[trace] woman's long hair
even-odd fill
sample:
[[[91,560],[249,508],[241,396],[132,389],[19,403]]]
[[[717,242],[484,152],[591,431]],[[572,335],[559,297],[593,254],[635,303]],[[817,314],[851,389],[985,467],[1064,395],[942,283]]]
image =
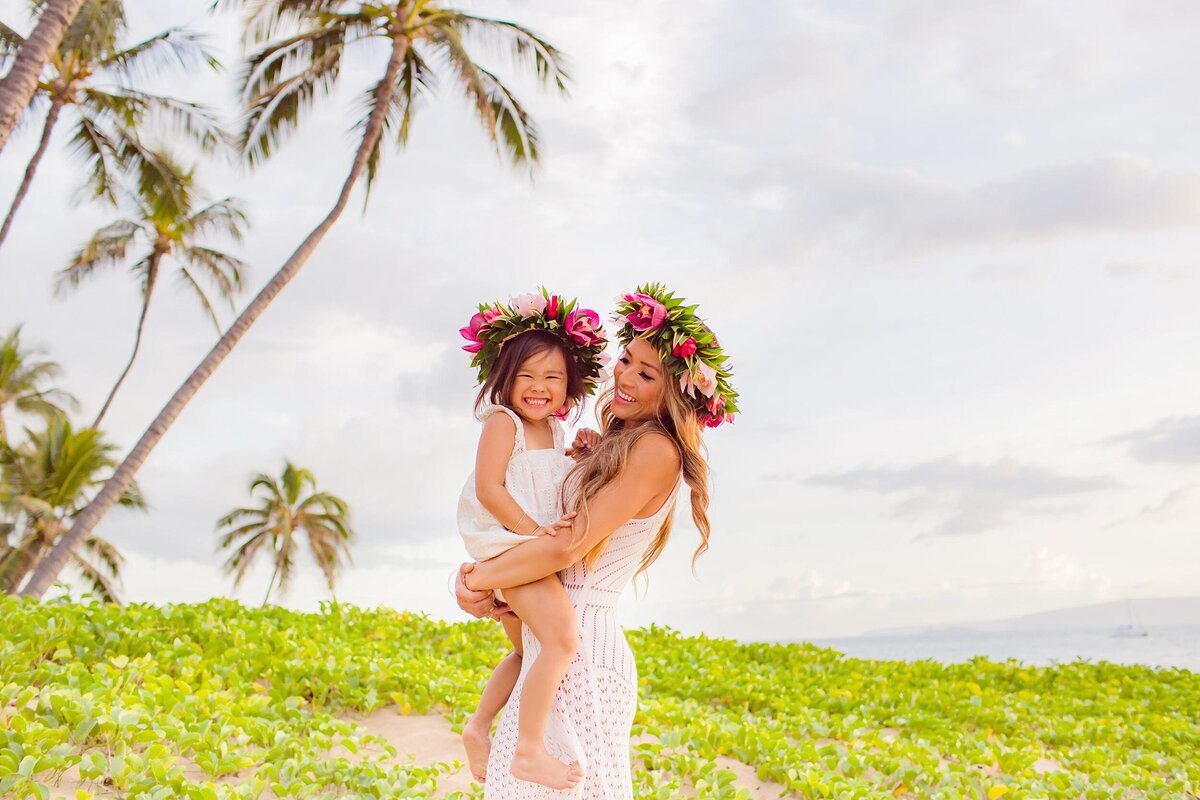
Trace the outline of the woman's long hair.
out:
[[[614,385],[601,393],[597,411],[603,440],[572,470],[564,484],[564,491],[571,490],[574,495],[574,509],[582,523],[584,536],[589,526],[587,503],[601,490],[615,479],[624,468],[634,445],[641,437],[653,432],[664,433],[675,444],[682,463],[683,479],[690,488],[692,518],[700,536],[700,543],[691,559],[693,569],[698,558],[708,547],[710,528],[707,511],[709,501],[708,470],[702,439],[702,430],[693,407],[683,394],[676,380],[664,380],[662,407],[658,416],[628,429],[612,411]],[[674,517],[674,508],[668,514],[653,541],[642,556],[636,575],[642,574],[661,554],[667,542]],[[607,537],[588,552],[584,559],[585,566],[590,568],[607,547],[611,537]]]

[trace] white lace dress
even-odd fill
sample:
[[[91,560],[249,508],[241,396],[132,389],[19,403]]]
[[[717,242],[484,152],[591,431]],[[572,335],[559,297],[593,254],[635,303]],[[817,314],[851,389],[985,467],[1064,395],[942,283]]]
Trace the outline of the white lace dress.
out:
[[[482,415],[485,420],[494,413],[503,412],[512,418],[516,425],[516,436],[505,474],[505,488],[526,514],[540,525],[547,525],[562,517],[561,486],[573,462],[565,453],[565,434],[560,423],[551,417],[554,446],[550,448],[529,450],[526,445],[523,422],[515,412],[505,406],[488,406]],[[458,527],[469,555],[476,561],[483,561],[494,557],[523,542],[538,537],[516,534],[507,529],[479,502],[475,489],[475,475],[472,471],[461,491],[457,513]]]
[[[636,571],[642,557],[674,503],[674,492],[658,512],[649,518],[631,519],[614,532],[607,548],[590,570],[581,561],[558,573],[576,609],[581,636],[580,650],[559,687],[547,728],[546,745],[549,752],[565,762],[578,761],[586,771],[585,779],[572,790],[556,790],[514,778],[510,771],[517,740],[520,699],[527,672],[541,648],[527,626],[523,629],[524,658],[520,675],[500,721],[488,762],[484,800],[632,800],[630,732],[637,705],[637,674],[633,654],[615,617],[618,598]]]

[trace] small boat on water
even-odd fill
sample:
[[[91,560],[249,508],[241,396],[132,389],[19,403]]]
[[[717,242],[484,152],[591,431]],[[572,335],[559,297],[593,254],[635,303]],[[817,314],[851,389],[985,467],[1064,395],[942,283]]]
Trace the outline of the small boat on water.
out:
[[[1128,620],[1126,624],[1120,625],[1112,632],[1111,637],[1116,638],[1140,638],[1149,636],[1149,631],[1143,627],[1136,624],[1131,601],[1127,597],[1126,605]]]

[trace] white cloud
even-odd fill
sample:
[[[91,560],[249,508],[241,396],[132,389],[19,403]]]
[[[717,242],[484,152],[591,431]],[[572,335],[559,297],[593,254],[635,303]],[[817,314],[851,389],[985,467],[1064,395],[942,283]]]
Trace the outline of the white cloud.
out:
[[[899,516],[920,518],[933,514],[946,517],[932,533],[950,536],[985,532],[1014,522],[1024,515],[1039,513],[1058,513],[1058,509],[1046,505],[1046,501],[1114,487],[1116,483],[1107,477],[1061,475],[1046,469],[1005,458],[989,464],[968,463],[948,458],[901,468],[862,467],[839,474],[813,475],[806,480],[812,484],[885,494],[899,493],[906,495],[894,509]]]
[[[1200,415],[1175,417],[1160,420],[1151,426],[1112,437],[1109,443],[1125,445],[1135,458],[1146,463],[1162,463],[1183,465],[1200,464]]]

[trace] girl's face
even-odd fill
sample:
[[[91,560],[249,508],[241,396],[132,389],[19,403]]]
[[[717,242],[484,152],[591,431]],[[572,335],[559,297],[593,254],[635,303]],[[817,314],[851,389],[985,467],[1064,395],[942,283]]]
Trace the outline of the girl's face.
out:
[[[511,390],[509,404],[520,416],[531,421],[540,421],[549,417],[565,404],[567,388],[567,367],[565,358],[560,348],[554,347],[532,355],[519,365]]]
[[[635,338],[630,343],[614,367],[614,378],[615,390],[612,403],[612,412],[618,418],[628,422],[643,421],[657,416],[663,403],[663,393],[666,389],[666,382],[669,378],[655,348],[644,340]]]

